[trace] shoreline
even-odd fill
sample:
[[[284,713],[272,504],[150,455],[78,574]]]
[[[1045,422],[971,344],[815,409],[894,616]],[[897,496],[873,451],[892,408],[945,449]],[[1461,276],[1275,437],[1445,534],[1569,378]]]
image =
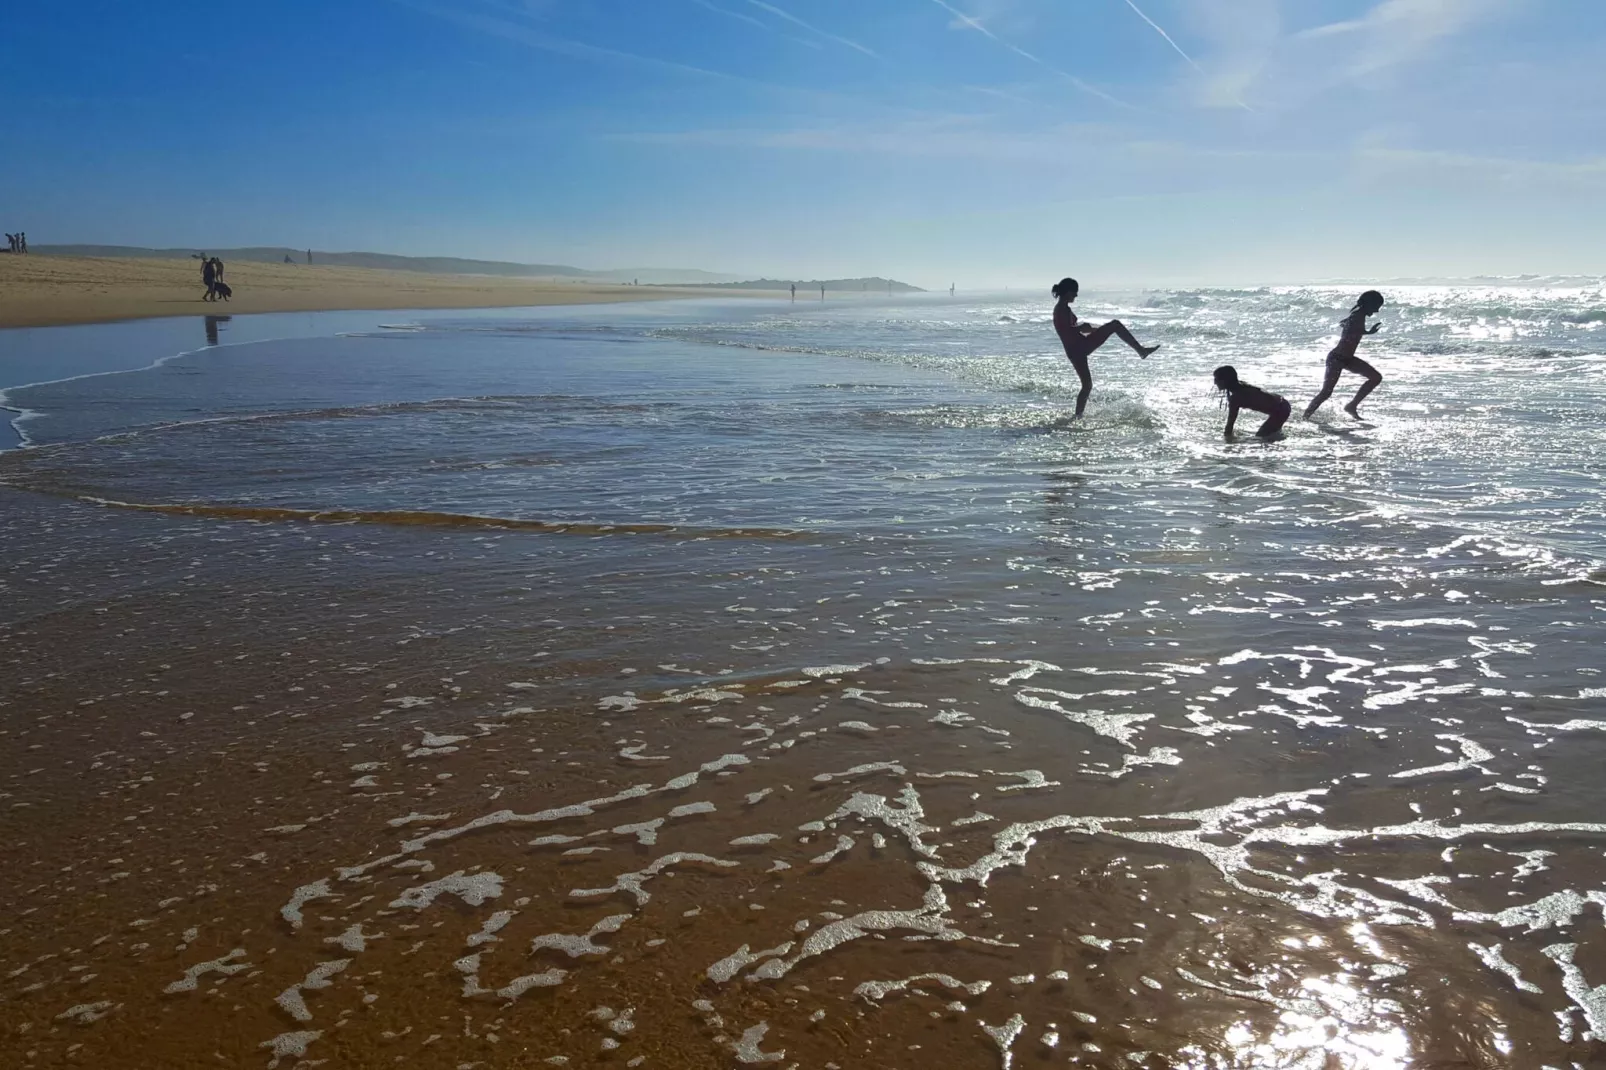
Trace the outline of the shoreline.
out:
[[[571,305],[683,299],[712,296],[707,289],[627,285],[537,278],[516,279],[312,265],[240,262],[226,266],[226,277],[236,293],[230,302],[203,302],[198,261],[49,256],[0,256],[0,329],[25,329],[189,316],[240,316],[260,313],[455,309]],[[740,296],[770,296],[769,292],[731,291]]]

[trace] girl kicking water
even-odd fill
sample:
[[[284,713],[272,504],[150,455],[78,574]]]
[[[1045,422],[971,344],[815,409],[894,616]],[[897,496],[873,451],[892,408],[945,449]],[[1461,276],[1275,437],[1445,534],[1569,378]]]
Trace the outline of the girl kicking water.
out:
[[[1376,333],[1381,325],[1376,323],[1367,329],[1365,322],[1368,317],[1377,313],[1385,302],[1379,291],[1369,290],[1362,294],[1343,323],[1341,338],[1326,358],[1326,376],[1321,390],[1305,409],[1304,417],[1309,419],[1331,395],[1342,373],[1347,370],[1364,376],[1366,380],[1361,386],[1352,401],[1343,407],[1354,419],[1361,419],[1357,407],[1382,382],[1382,376],[1372,365],[1356,356],[1356,350],[1363,335]]]
[[[1234,366],[1220,366],[1212,373],[1216,387],[1225,394],[1228,402],[1228,413],[1224,434],[1229,437],[1233,436],[1235,422],[1242,407],[1266,414],[1267,418],[1255,432],[1256,436],[1269,439],[1277,434],[1291,414],[1291,404],[1283,397],[1269,393],[1240,380]]]
[[[1068,358],[1079,376],[1081,383],[1073,419],[1081,418],[1093,385],[1088,360],[1089,355],[1103,345],[1113,334],[1118,336],[1143,358],[1158,350],[1158,346],[1142,346],[1119,320],[1113,320],[1097,327],[1079,322],[1070,304],[1078,296],[1079,284],[1073,278],[1065,278],[1051,288],[1051,292],[1058,299],[1053,314],[1054,325]]]

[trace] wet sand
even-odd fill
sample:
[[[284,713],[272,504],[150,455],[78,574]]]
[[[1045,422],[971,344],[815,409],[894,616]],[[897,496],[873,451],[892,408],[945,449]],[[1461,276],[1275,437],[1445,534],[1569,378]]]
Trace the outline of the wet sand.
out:
[[[1253,758],[1210,744],[1234,725],[1219,697],[1191,693],[1186,665],[1092,671],[1019,658],[901,659],[724,675],[697,661],[726,626],[666,634],[655,619],[763,603],[765,578],[707,578],[615,613],[597,612],[601,579],[564,574],[554,541],[595,537],[545,533],[450,541],[405,525],[246,524],[114,512],[1,489],[12,551],[0,669],[7,738],[0,765],[7,1022],[0,1048],[14,1066],[295,1066],[300,1055],[342,1067],[504,1065],[733,1066],[1250,1066],[1327,1048],[1341,1066],[1512,1065],[1466,1024],[1486,1015],[1513,1024],[1526,1065],[1563,1064],[1573,1048],[1536,1023],[1569,1003],[1520,988],[1574,951],[1543,937],[1500,946],[1498,926],[1550,926],[1586,905],[1553,902],[1508,920],[1498,893],[1481,906],[1516,984],[1492,990],[1462,947],[1424,877],[1452,855],[1458,876],[1499,875],[1526,856],[1523,903],[1590,881],[1601,825],[1523,830],[1524,798],[1482,801],[1477,819],[1408,811],[1361,779],[1310,789],[1312,770],[1369,768],[1380,744],[1367,733],[1328,734]],[[1193,731],[1187,779],[1154,780],[1176,749],[1132,750],[1133,716],[1087,710],[1084,700],[1142,692],[1155,716]],[[1420,770],[1479,782],[1427,741],[1412,746]],[[743,631],[795,627],[785,612],[745,620]],[[1257,797],[1222,806],[1222,783],[1255,784]],[[1584,948],[1578,964],[1598,973],[1598,948]],[[1552,774],[1585,776],[1560,756]]]
[[[519,307],[647,300],[692,296],[707,297],[709,292],[545,279],[511,279],[486,276],[448,275],[297,264],[235,262],[226,264],[226,279],[235,292],[230,302],[204,302],[199,261],[74,257],[0,256],[0,328],[47,326],[197,314],[239,315],[248,313],[322,310]]]

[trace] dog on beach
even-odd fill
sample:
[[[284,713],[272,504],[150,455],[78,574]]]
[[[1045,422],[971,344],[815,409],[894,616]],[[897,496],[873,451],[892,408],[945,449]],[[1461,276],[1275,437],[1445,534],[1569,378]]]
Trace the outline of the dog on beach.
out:
[[[226,301],[230,300],[232,293],[232,289],[227,283],[220,281],[216,281],[213,286],[213,300],[220,299]]]

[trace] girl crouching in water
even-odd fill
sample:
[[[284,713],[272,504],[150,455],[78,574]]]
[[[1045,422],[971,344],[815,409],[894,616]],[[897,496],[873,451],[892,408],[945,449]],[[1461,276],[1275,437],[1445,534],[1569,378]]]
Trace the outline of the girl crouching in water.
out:
[[[1229,437],[1233,436],[1235,422],[1241,407],[1267,414],[1267,420],[1254,432],[1257,436],[1268,439],[1277,435],[1291,414],[1291,404],[1283,397],[1269,393],[1240,380],[1234,366],[1220,366],[1212,373],[1216,387],[1227,396],[1228,412],[1224,434]]]

